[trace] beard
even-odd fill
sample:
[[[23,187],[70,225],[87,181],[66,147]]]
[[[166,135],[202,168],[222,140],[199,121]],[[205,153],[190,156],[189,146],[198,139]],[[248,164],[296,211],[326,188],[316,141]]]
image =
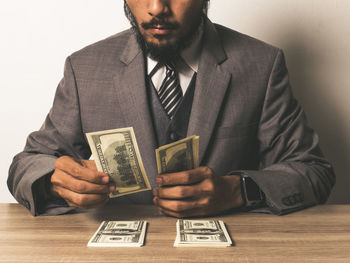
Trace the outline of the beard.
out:
[[[152,58],[154,60],[166,64],[176,60],[180,55],[181,52],[189,46],[196,38],[200,33],[201,25],[203,22],[206,15],[208,6],[208,2],[204,1],[203,11],[202,15],[199,20],[196,27],[186,36],[182,38],[177,39],[173,42],[161,45],[158,45],[147,40],[141,32],[136,20],[125,0],[124,1],[124,11],[126,16],[130,22],[138,43],[140,47],[144,54]],[[141,26],[145,29],[151,28],[152,26],[161,24],[169,28],[175,29],[179,27],[179,24],[175,22],[171,23],[166,21],[162,18],[156,18],[154,17],[151,21],[146,23],[142,23]],[[160,35],[153,36],[160,39],[163,37]]]

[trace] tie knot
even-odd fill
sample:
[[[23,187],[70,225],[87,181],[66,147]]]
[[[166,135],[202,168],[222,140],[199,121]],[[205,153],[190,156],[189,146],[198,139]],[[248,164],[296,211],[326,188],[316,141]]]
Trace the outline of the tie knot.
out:
[[[168,70],[175,71],[175,64],[173,62],[169,62],[165,64],[166,69]]]
[[[166,70],[166,74],[167,76],[176,75],[177,74],[174,68],[167,64],[166,66],[165,64]]]
[[[154,75],[160,68],[165,67],[166,71],[166,74],[169,74],[173,72],[176,72],[175,66],[173,65],[176,65],[172,62],[164,63],[158,62],[156,65],[149,74],[149,76],[151,79]]]

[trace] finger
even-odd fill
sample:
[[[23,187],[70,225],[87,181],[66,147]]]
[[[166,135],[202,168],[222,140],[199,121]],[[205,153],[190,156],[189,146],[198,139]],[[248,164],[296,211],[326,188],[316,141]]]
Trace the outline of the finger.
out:
[[[184,185],[185,186],[181,185],[177,186],[163,187],[153,189],[153,194],[159,198],[166,199],[180,199],[191,198],[195,198],[202,195],[202,194],[198,186],[199,185],[189,185],[191,186]]]
[[[97,168],[96,164],[94,160],[82,160],[83,163],[85,167],[95,171],[98,171]]]
[[[106,194],[110,193],[110,184],[97,184],[82,180],[76,178],[66,173],[61,170],[56,170],[52,176],[51,179],[51,184],[59,186],[65,188],[73,192],[83,194]]]
[[[174,173],[163,174],[159,175],[156,179],[156,181],[160,186],[175,185],[185,185],[190,184],[197,183],[209,177],[213,174],[211,169],[208,167],[199,167],[194,169],[186,171]]]
[[[81,194],[73,192],[63,187],[62,187],[55,185],[53,187],[53,191],[59,194],[68,204],[72,206],[81,208],[86,209],[99,207],[101,206],[109,200],[109,198],[108,194]]]
[[[81,166],[68,156],[64,156],[56,160],[55,165],[55,169],[60,169],[78,179],[98,184],[106,184],[110,181],[108,175],[102,172],[99,172],[96,170]]]
[[[156,197],[153,200],[156,205],[161,208],[163,208],[170,211],[177,212],[181,212],[189,210],[207,207],[209,204],[210,199],[206,197],[199,199],[178,200],[173,200],[163,199]]]

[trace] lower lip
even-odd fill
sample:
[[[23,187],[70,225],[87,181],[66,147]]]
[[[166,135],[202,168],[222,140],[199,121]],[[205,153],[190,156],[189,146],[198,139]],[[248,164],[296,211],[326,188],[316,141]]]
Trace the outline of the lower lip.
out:
[[[161,35],[165,35],[169,34],[172,30],[173,29],[166,29],[154,28],[149,29],[151,30],[152,34]]]

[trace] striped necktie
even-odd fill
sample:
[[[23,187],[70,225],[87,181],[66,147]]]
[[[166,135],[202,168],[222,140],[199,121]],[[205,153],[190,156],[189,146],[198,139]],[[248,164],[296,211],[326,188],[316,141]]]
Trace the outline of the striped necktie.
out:
[[[178,75],[174,68],[175,67],[171,64],[167,64],[166,66],[165,64],[166,70],[166,75],[159,89],[158,90],[158,95],[161,103],[170,119],[174,116],[175,111],[177,107],[181,101],[182,97],[183,96],[181,87],[179,81]]]

